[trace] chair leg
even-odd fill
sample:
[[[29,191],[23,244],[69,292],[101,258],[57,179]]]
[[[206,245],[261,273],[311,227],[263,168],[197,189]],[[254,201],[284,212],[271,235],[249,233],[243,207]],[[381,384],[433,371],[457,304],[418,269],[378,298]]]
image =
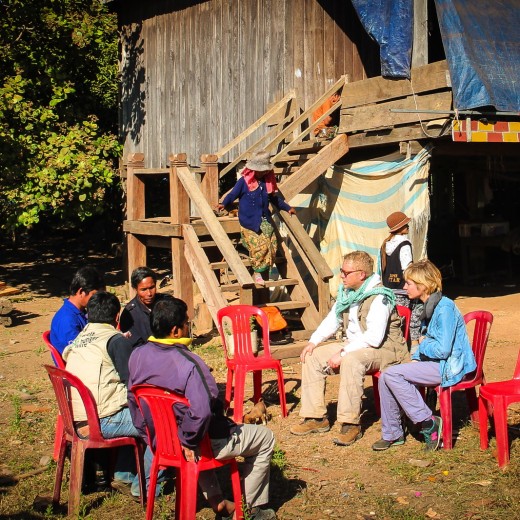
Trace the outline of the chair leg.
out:
[[[232,484],[233,495],[235,506],[235,520],[243,520],[244,516],[242,508],[242,499],[243,495],[239,472],[236,460],[232,460],[229,465]]]
[[[155,499],[155,491],[159,469],[158,463],[156,461],[156,457],[154,456],[150,469],[150,475],[149,486],[147,492],[146,520],[153,520],[153,515]],[[179,474],[177,474],[177,479],[179,478]],[[145,486],[146,489],[146,483]],[[176,509],[177,512],[177,506]]]
[[[481,394],[478,399],[479,409],[479,424],[480,444],[480,448],[483,450],[487,449],[489,445],[488,432],[488,411],[485,398]]]
[[[227,378],[225,396],[225,409],[227,410],[230,406],[231,401],[233,392],[232,393],[233,385],[233,371],[229,368],[228,367]]]
[[[262,396],[262,371],[260,370],[257,370],[253,371],[253,403],[255,404],[259,401]]]
[[[55,431],[55,437],[53,455],[53,460],[58,461],[61,442],[64,432],[62,415],[58,413],[56,420]]]
[[[62,435],[60,444],[57,464],[52,502],[56,505],[58,505],[60,500],[61,491],[66,453],[68,443],[65,436]]]
[[[381,415],[380,399],[378,385],[378,380],[379,378],[374,375],[372,375],[374,403],[377,416],[380,417]]]
[[[81,492],[83,476],[83,472],[85,456],[85,451],[84,444],[80,442],[72,442],[69,487],[68,512],[68,516],[78,516],[80,507]]]
[[[282,367],[278,366],[277,368],[278,386],[280,402],[282,417],[287,417],[287,407],[286,403],[285,384],[283,372]]]
[[[507,408],[502,398],[498,398],[494,404],[494,421],[497,445],[498,463],[499,467],[501,468],[509,464],[509,445],[508,438],[507,415]]]
[[[136,465],[138,474],[141,502],[141,506],[144,507],[147,501],[146,478],[145,472],[144,457],[144,448],[143,444],[140,439],[137,439],[134,448],[134,452],[136,460]]]
[[[465,390],[466,398],[471,419],[473,425],[478,426],[479,422],[479,408],[477,396],[475,387],[469,388]]]
[[[452,397],[451,392],[449,388],[445,389],[440,388],[439,400],[441,416],[443,423],[442,433],[443,445],[444,450],[451,450],[453,445],[452,436]]]
[[[178,520],[195,520],[196,516],[198,478],[199,470],[196,463],[187,463],[181,465],[181,499],[180,510],[175,510],[175,518]]]
[[[233,419],[235,422],[240,424],[243,423],[243,410],[245,387],[245,382],[246,372],[240,368],[238,366],[235,375],[234,396],[233,401],[234,411],[233,415]]]

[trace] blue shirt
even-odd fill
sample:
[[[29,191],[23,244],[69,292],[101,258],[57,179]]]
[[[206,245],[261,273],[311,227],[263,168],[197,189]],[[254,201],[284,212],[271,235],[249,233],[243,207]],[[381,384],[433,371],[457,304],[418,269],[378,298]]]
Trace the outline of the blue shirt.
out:
[[[238,214],[239,222],[241,226],[252,231],[259,232],[262,217],[271,220],[271,213],[269,209],[269,202],[273,203],[277,208],[288,211],[292,208],[277,194],[268,194],[265,181],[264,179],[258,180],[259,185],[257,189],[250,192],[245,180],[242,176],[222,202],[225,207],[230,205],[234,200],[239,199]]]
[[[82,311],[72,304],[68,298],[65,299],[62,307],[57,311],[52,320],[51,325],[50,339],[51,343],[61,354],[66,347],[74,340],[87,324],[87,318],[86,313]]]

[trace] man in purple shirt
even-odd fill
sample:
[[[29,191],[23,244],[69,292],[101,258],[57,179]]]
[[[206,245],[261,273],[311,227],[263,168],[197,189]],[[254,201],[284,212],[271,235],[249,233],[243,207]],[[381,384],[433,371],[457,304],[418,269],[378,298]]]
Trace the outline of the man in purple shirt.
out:
[[[179,427],[178,432],[184,455],[190,461],[199,459],[198,446],[205,434],[209,433],[215,458],[222,459],[239,456],[244,457],[244,483],[246,504],[250,509],[249,519],[267,520],[276,518],[274,510],[260,508],[268,502],[270,461],[274,447],[274,435],[267,427],[247,424],[237,425],[223,415],[223,403],[218,397],[217,384],[208,367],[201,358],[189,350],[188,323],[187,306],[183,301],[165,294],[163,299],[155,304],[151,314],[151,329],[153,334],[147,343],[133,350],[129,362],[129,388],[138,384],[150,384],[169,389],[186,397],[190,403],[190,408],[175,408]],[[199,479],[200,486],[214,511],[222,515],[233,515],[234,503],[223,500],[218,482],[213,472],[203,472]],[[129,391],[129,407],[135,427],[147,442],[145,420],[136,404],[134,395]]]
[[[105,290],[105,283],[102,275],[92,266],[84,266],[77,271],[74,276],[70,285],[69,298],[65,299],[61,308],[57,311],[52,320],[51,325],[50,340],[53,346],[61,353],[74,340],[87,324],[86,307],[92,295],[101,290]]]

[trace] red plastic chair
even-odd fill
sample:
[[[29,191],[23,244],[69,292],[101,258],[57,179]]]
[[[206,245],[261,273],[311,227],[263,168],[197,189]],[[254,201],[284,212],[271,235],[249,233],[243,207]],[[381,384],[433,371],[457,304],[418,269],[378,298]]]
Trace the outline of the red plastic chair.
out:
[[[66,365],[61,355],[57,349],[51,344],[50,339],[50,330],[43,332],[42,338],[51,353],[51,357],[54,363],[58,368],[65,369]],[[59,458],[59,452],[60,448],[61,440],[63,436],[63,421],[59,412],[58,412],[56,420],[55,431],[55,438],[53,452],[53,459],[57,462]]]
[[[465,391],[467,401],[471,419],[474,424],[479,424],[479,408],[476,391],[476,386],[485,384],[485,379],[483,371],[483,366],[484,358],[491,326],[493,322],[493,315],[487,311],[474,311],[463,315],[466,325],[475,320],[472,342],[472,349],[477,365],[477,367],[475,371],[465,376],[462,381],[450,387],[434,387],[439,397],[439,406],[443,424],[442,432],[443,448],[447,450],[452,449],[453,444],[452,435],[452,393],[458,391]]]
[[[80,379],[67,371],[50,365],[45,365],[55,393],[60,413],[63,419],[64,430],[61,440],[53,494],[53,504],[59,504],[66,452],[67,443],[71,442],[68,515],[78,516],[79,512],[85,450],[93,448],[113,448],[130,445],[134,447],[138,473],[140,481],[141,502],[144,507],[146,491],[142,443],[140,439],[132,437],[120,437],[107,439],[102,437],[96,403],[89,389],[82,383]],[[79,437],[75,428],[71,397],[72,388],[77,391],[85,408],[89,430],[87,438]]]
[[[215,469],[226,465],[230,466],[232,485],[237,519],[243,519],[242,504],[242,493],[237,463],[235,458],[220,460],[215,459],[213,453],[209,436],[206,434],[200,445],[200,459],[196,462],[189,462],[185,459],[178,436],[178,428],[175,413],[175,405],[179,404],[189,408],[189,401],[184,397],[172,391],[151,385],[135,385],[130,390],[135,394],[138,405],[144,417],[151,414],[155,435],[153,440],[147,425],[150,446],[156,446],[152,450],[154,454],[150,472],[150,489],[155,489],[158,472],[169,467],[175,467],[177,472],[175,518],[181,520],[195,520],[196,516],[198,476],[200,472]],[[152,520],[155,498],[152,492],[147,503],[146,520]]]
[[[243,423],[243,408],[245,388],[245,380],[247,372],[253,372],[254,404],[261,398],[262,376],[262,370],[269,369],[276,370],[281,409],[283,417],[287,417],[287,411],[283,372],[280,361],[272,358],[270,351],[268,318],[262,310],[256,307],[248,305],[234,305],[220,309],[217,314],[218,326],[224,348],[228,370],[225,398],[226,406],[229,407],[233,395],[234,409],[233,420],[238,423]],[[250,322],[255,316],[261,324],[263,348],[263,354],[255,355],[252,350]],[[229,353],[226,334],[223,327],[223,318],[228,318],[230,322],[234,346],[233,358]],[[235,383],[233,387],[233,377],[235,377]]]
[[[65,369],[66,365],[60,353],[52,344],[50,340],[50,330],[43,332],[42,338],[44,342],[48,348],[51,354],[52,359],[54,363],[58,368]]]
[[[396,310],[398,314],[402,319],[403,336],[406,342],[408,341],[410,325],[411,315],[411,309],[404,306],[396,305]],[[366,373],[372,376],[374,402],[377,415],[379,416],[381,415],[380,404],[380,399],[378,387],[378,380],[381,374],[379,370],[373,373]]]
[[[492,405],[498,456],[498,462],[500,469],[510,463],[507,420],[507,409],[509,405],[516,402],[520,402],[520,352],[519,352],[513,377],[511,380],[489,383],[485,383],[480,387],[479,394],[479,415],[480,437],[480,446],[483,450],[488,448],[488,415],[489,405]]]

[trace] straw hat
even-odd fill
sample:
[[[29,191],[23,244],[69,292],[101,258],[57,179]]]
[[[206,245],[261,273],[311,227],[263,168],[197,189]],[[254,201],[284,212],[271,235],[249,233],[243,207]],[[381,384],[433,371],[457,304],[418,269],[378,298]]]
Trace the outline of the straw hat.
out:
[[[409,223],[411,219],[405,214],[401,212],[395,212],[387,217],[386,222],[389,228],[389,232],[395,232],[403,228]]]
[[[254,153],[251,157],[246,163],[245,167],[251,170],[256,171],[268,171],[274,169],[274,165],[270,162],[270,157],[269,152],[265,151],[261,151]]]

